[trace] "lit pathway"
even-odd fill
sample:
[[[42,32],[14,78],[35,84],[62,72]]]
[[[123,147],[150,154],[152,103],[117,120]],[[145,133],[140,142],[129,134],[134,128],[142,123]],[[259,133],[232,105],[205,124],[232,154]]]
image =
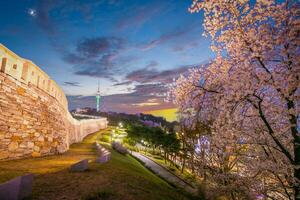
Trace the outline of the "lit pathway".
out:
[[[164,168],[153,161],[152,160],[137,152],[132,152],[131,154],[138,159],[145,163],[145,166],[149,168],[160,176],[164,178],[178,186],[179,186],[189,192],[195,194],[197,193],[197,190],[186,183],[181,179],[168,171]]]

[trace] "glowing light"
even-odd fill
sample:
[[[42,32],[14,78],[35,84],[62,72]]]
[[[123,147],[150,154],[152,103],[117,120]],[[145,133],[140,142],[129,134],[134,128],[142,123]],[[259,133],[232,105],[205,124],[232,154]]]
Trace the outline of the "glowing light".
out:
[[[29,15],[35,17],[37,13],[35,9],[28,9],[27,12]]]
[[[166,120],[171,121],[169,122],[176,121],[177,117],[176,119],[176,115],[177,109],[176,108],[172,108],[170,109],[165,109],[155,110],[144,112],[147,114],[151,114],[155,116],[160,116],[166,118]]]
[[[119,124],[120,129],[121,128],[123,128],[123,125],[121,121]]]
[[[143,102],[145,103],[141,103],[131,104],[134,106],[141,107],[145,106],[149,106],[160,105],[160,103],[150,102]]]

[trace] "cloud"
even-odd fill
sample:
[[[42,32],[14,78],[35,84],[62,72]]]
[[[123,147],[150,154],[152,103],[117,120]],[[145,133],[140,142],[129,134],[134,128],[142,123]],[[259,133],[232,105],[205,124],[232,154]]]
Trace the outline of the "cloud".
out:
[[[175,52],[181,52],[189,49],[193,49],[199,46],[199,43],[196,41],[190,41],[192,42],[188,42],[178,45],[174,46],[172,50]]]
[[[36,12],[36,18],[35,18],[37,23],[44,31],[50,35],[54,35],[56,33],[54,24],[52,20],[51,21],[50,12],[51,10],[60,5],[61,5],[59,0],[44,0],[38,2]]]
[[[184,35],[189,31],[187,30],[174,30],[174,31],[167,33],[164,34],[159,37],[158,38],[151,41],[146,44],[145,44],[141,46],[141,50],[146,51],[156,47],[157,46],[164,43],[176,38],[177,38]]]
[[[157,102],[151,103],[153,102],[144,102],[140,103],[132,104],[134,106],[142,107],[146,106],[150,106],[159,105],[159,103]]]
[[[128,16],[122,18],[117,24],[117,29],[119,30],[123,30],[130,27],[131,28],[137,29],[138,28],[145,24],[148,20],[149,21],[168,6],[164,3],[152,4],[154,3],[150,4],[151,5],[135,8],[137,7],[130,7],[130,11],[126,11],[129,13],[133,13]]]
[[[68,86],[77,87],[81,87],[80,83],[78,82],[64,82],[64,85]]]
[[[63,24],[68,23],[72,20],[72,16],[74,13],[78,13],[87,21],[93,19],[94,15],[93,9],[97,9],[101,5],[106,4],[115,6],[120,4],[121,0],[91,0],[87,1],[67,0],[63,1],[59,0],[42,0],[37,3],[36,9],[31,8],[28,11],[29,14],[35,11],[35,19],[39,27],[43,30],[51,37],[59,34],[58,31],[59,25]],[[56,15],[52,15],[53,12]]]
[[[97,37],[93,38],[86,38],[79,41],[72,52],[65,52],[63,56],[64,61],[68,63],[73,65],[74,71],[75,74],[95,77],[112,78],[113,74],[118,70],[117,66],[118,66],[117,58],[119,58],[120,51],[124,49],[125,42],[123,39],[116,37]],[[125,60],[124,59],[121,61],[127,62],[131,62],[131,59]]]
[[[123,82],[119,82],[114,84],[113,86],[120,86],[125,85],[129,85],[133,82],[131,81],[125,81]]]
[[[184,66],[173,69],[168,70],[158,71],[155,69],[151,69],[145,68],[133,71],[126,75],[126,80],[134,82],[144,83],[157,82],[167,84],[167,83],[171,83],[173,80],[174,79],[178,78],[180,74],[183,74],[187,72],[189,68],[191,68],[199,65],[186,65],[188,66]]]
[[[175,45],[179,46],[184,45],[182,46],[186,46],[186,44],[190,44],[191,42],[186,39],[191,38],[186,35],[197,32],[202,27],[199,24],[192,21],[187,23],[183,26],[177,27],[169,31],[167,31],[161,35],[159,37],[148,42],[147,43],[138,45],[138,49],[139,48],[143,51],[147,51],[156,47],[163,44],[168,43],[166,42],[176,41]]]
[[[149,68],[147,69],[152,68],[153,68],[159,65],[159,63],[157,61],[153,60],[151,61],[147,64],[145,68]]]
[[[166,85],[159,83],[152,83],[148,84],[142,84],[136,85],[134,89],[132,90],[135,91],[129,94],[129,95],[134,96],[148,96],[161,97],[165,96],[166,93],[168,89]]]

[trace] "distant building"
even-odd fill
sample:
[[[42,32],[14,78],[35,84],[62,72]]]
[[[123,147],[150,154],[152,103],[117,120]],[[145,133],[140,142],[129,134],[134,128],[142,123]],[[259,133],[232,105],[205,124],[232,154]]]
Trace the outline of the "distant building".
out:
[[[86,108],[77,108],[75,112],[76,113],[85,113],[90,109]]]

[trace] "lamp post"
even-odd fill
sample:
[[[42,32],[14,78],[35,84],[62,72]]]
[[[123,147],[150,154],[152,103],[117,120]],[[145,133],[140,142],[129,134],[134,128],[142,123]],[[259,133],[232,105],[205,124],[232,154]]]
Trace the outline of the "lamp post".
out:
[[[121,128],[123,128],[123,126],[122,122],[119,122],[118,126]]]
[[[110,140],[111,138],[111,144],[112,142],[113,136],[115,132],[114,128],[111,132],[111,136]]]

